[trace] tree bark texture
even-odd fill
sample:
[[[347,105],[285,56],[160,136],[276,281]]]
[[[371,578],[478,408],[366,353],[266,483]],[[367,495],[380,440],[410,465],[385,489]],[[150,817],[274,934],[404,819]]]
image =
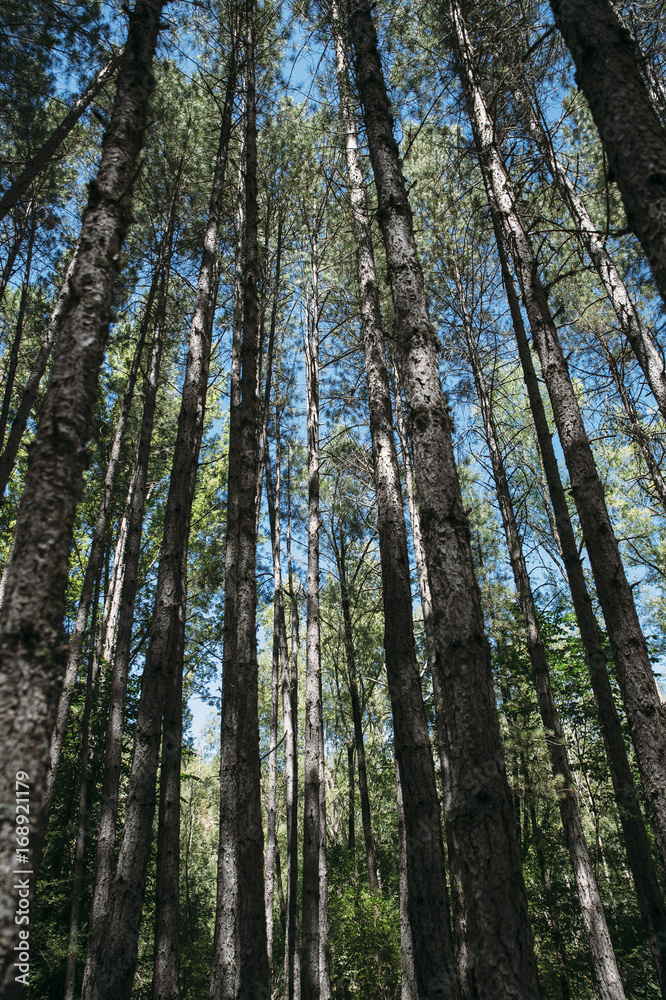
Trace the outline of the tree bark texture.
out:
[[[404,808],[398,763],[396,759],[395,767],[396,775],[398,843],[400,930],[401,982],[401,1000],[418,1000],[418,996],[414,964],[413,941],[409,917],[407,852]]]
[[[645,251],[661,296],[666,302],[666,131],[652,105],[648,89],[641,75],[639,50],[630,32],[623,26],[608,0],[550,0],[554,19],[572,55],[576,68],[576,79],[586,97],[624,203],[628,224],[640,241]]]
[[[593,967],[601,1000],[624,1000],[624,992],[584,832],[563,733],[551,686],[546,655],[526,564],[487,386],[472,327],[472,319],[458,274],[454,272],[467,347],[483,419],[486,440],[491,460],[496,491],[519,603],[524,620],[527,647],[553,775],[557,786],[557,796],[561,819],[574,875],[583,921],[591,951]]]
[[[25,267],[16,324],[10,352],[9,364],[4,375],[4,390],[2,402],[0,409],[0,448],[4,443],[6,430],[19,358],[19,354],[27,305],[27,300],[29,292],[31,268],[35,237],[35,220],[33,216],[28,243]]]
[[[64,314],[50,382],[31,455],[17,525],[13,558],[8,577],[0,651],[0,708],[4,722],[5,767],[0,790],[3,811],[0,828],[0,975],[12,974],[11,959],[15,935],[13,875],[13,815],[8,812],[14,799],[14,774],[21,769],[30,775],[32,818],[31,858],[39,858],[46,824],[44,801],[49,736],[65,669],[66,647],[63,634],[64,599],[75,508],[80,491],[90,422],[111,315],[110,308],[123,240],[130,223],[133,185],[146,122],[148,102],[154,86],[152,63],[163,3],[159,0],[138,0],[129,20],[127,44],[119,70],[116,97],[97,175],[90,185],[88,203],[84,213],[80,248],[70,286],[73,292]],[[8,997],[17,991],[13,983],[5,984]]]
[[[285,945],[285,1000],[300,1000],[299,900],[298,863],[298,663],[299,637],[299,611],[297,597],[294,586],[291,553],[291,445],[288,458],[287,496],[288,512],[286,547],[288,575],[288,584],[291,612],[291,636],[288,672],[283,673],[282,683],[283,716],[286,735],[288,724],[291,732],[291,742],[285,737],[285,752],[288,872],[287,885],[287,921]],[[279,445],[279,433],[276,428],[276,440]]]
[[[484,635],[480,596],[473,569],[468,522],[464,512],[453,452],[450,417],[442,394],[433,329],[427,311],[424,284],[415,243],[411,215],[369,6],[366,0],[354,0],[350,25],[356,53],[356,68],[378,198],[378,213],[386,254],[394,308],[394,327],[402,359],[417,487],[435,621],[436,657],[448,709],[446,718],[449,761],[446,812],[452,846],[451,865],[462,885],[467,937],[465,976],[472,997],[540,996],[533,943],[494,694],[488,641]],[[433,997],[454,995],[453,970],[433,969],[439,983],[420,980],[418,932],[412,920],[418,989]],[[409,776],[401,765],[400,772],[408,831],[411,821]],[[410,889],[410,915],[419,909]],[[398,609],[386,607],[386,618],[389,622]],[[445,926],[446,916],[442,911],[436,921]]]
[[[240,395],[238,407],[232,406],[230,418],[222,706],[220,769],[220,836],[218,866],[218,891],[210,1000],[270,1000],[270,969],[268,964],[263,869],[263,844],[258,715],[258,670],[256,640],[256,536],[257,466],[259,450],[260,406],[257,388],[258,309],[259,267],[257,221],[257,139],[254,50],[254,6],[247,4],[247,70],[245,233]]]
[[[522,223],[503,158],[495,142],[494,128],[482,90],[475,77],[474,56],[459,5],[453,0],[451,8],[463,84],[489,198],[514,263],[570,477],[572,490],[606,625],[655,834],[663,862],[666,857],[666,725],[646,645],[605,502],[604,493],[543,286],[539,278],[530,239]]]
[[[124,55],[125,47],[123,46],[115,52],[111,59],[100,70],[81,95],[74,103],[67,114],[45,142],[36,152],[7,191],[0,198],[0,221],[15,206],[28,189],[33,181],[44,168],[64,140],[107,82],[111,80]]]
[[[212,336],[214,299],[211,293],[217,277],[217,249],[235,84],[236,52],[230,54],[224,109],[190,337],[175,447],[164,519],[164,528],[149,642],[145,660],[125,812],[125,822],[115,876],[111,887],[107,915],[102,924],[94,953],[90,957],[90,977],[84,996],[88,1000],[129,1000],[137,958],[138,938],[155,805],[155,791],[165,690],[175,668],[174,651],[183,645],[186,610],[186,575],[189,528],[203,428]]]
[[[320,927],[320,808],[322,705],[319,594],[320,579],[319,556],[320,515],[319,510],[319,369],[318,270],[316,237],[317,215],[313,210],[312,272],[311,299],[308,309],[305,339],[306,390],[307,396],[308,484],[308,539],[305,739],[303,850],[302,891],[303,901],[301,984],[303,1000],[321,1000]]]

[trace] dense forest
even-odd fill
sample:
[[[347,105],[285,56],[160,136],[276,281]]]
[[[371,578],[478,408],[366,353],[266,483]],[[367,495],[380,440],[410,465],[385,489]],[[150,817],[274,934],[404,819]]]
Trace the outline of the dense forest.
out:
[[[0,0],[0,997],[16,1000],[666,1000],[666,713],[659,686],[666,650],[666,8],[662,0],[375,0],[132,0]]]

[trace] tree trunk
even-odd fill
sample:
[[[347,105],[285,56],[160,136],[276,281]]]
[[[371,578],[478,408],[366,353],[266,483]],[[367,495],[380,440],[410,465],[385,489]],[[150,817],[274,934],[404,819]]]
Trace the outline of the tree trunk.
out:
[[[157,873],[152,1000],[179,1000],[179,884],[180,862],[180,801],[182,742],[184,630],[178,630],[174,636],[165,698],[162,743],[157,853]],[[186,578],[186,565],[183,565],[183,578]]]
[[[72,886],[72,902],[70,918],[68,950],[64,994],[64,1000],[74,1000],[76,971],[78,953],[82,889],[83,885],[84,857],[88,809],[88,775],[89,765],[90,719],[96,680],[94,656],[101,574],[101,566],[96,581],[91,624],[89,634],[89,644],[88,667],[83,715],[81,724],[79,798],[74,863],[74,876]]]
[[[111,674],[100,818],[96,854],[95,879],[88,929],[88,948],[82,995],[86,998],[103,927],[107,915],[114,862],[127,682],[129,672],[135,599],[138,587],[138,574],[150,452],[162,354],[163,329],[166,311],[168,283],[168,271],[163,274],[158,308],[153,330],[151,348],[144,385],[144,402],[139,441],[129,499],[129,512],[115,650]],[[170,266],[171,250],[167,260]]]
[[[7,485],[15,464],[22,438],[43,376],[71,295],[70,281],[76,266],[79,244],[77,244],[68,268],[61,288],[48,321],[40,349],[32,366],[0,458],[0,500],[4,495]]]
[[[65,669],[66,647],[62,630],[69,547],[86,454],[85,449],[111,312],[111,302],[121,246],[131,219],[133,184],[145,126],[148,101],[154,85],[152,62],[160,21],[162,0],[138,0],[129,20],[127,46],[119,69],[117,93],[97,175],[91,183],[88,204],[83,216],[81,246],[70,285],[76,290],[65,311],[50,383],[31,455],[16,530],[14,553],[8,577],[3,629],[0,639],[0,710],[5,721],[2,744],[5,763],[0,791],[3,801],[13,798],[16,771],[23,770],[29,775],[32,825],[31,858],[39,859],[46,825],[44,802],[49,738]],[[8,997],[13,997],[21,986],[13,982],[12,951],[16,933],[13,864],[15,848],[13,817],[0,819],[0,972]]]
[[[267,957],[266,918],[263,876],[263,844],[258,717],[258,671],[256,641],[256,492],[259,443],[260,407],[257,389],[258,285],[259,277],[257,225],[257,146],[254,47],[254,6],[247,4],[247,82],[244,283],[239,404],[230,411],[222,710],[220,766],[220,838],[218,862],[218,893],[210,1000],[240,1000],[245,997],[270,998],[270,970]]]
[[[35,206],[34,199],[31,199],[28,203],[21,219],[15,229],[14,240],[10,249],[0,277],[0,303],[4,298],[5,291],[13,274],[15,262],[21,247],[27,226],[33,214]]]
[[[84,1000],[129,1000],[137,958],[138,937],[155,806],[155,791],[165,690],[174,669],[183,669],[173,661],[178,649],[183,649],[186,608],[186,573],[189,530],[199,454],[203,430],[213,322],[211,290],[215,287],[217,268],[217,248],[236,74],[236,54],[234,49],[230,56],[225,102],[189,344],[176,441],[164,518],[164,527],[149,643],[146,653],[125,812],[125,823],[115,875],[109,896],[108,911],[90,959],[90,977]]]
[[[648,653],[606,505],[604,493],[549,307],[544,287],[540,282],[529,236],[522,225],[506,168],[494,137],[494,126],[482,91],[475,77],[474,56],[459,6],[453,1],[452,10],[463,83],[495,223],[501,253],[505,240],[512,255],[572,485],[572,490],[604,617],[653,826],[662,861],[666,861],[666,786],[661,778],[666,766],[666,724]],[[525,356],[524,346],[520,353],[523,365],[531,363]],[[514,325],[521,310],[513,305]]]
[[[33,217],[27,251],[24,278],[21,289],[20,301],[15,330],[11,348],[8,368],[4,376],[5,387],[0,412],[0,449],[4,443],[7,424],[11,403],[22,337],[30,283],[30,277],[35,235],[35,221]]]
[[[44,168],[64,140],[107,82],[111,80],[124,55],[125,45],[117,50],[109,61],[97,74],[85,90],[72,106],[70,110],[46,141],[36,152],[7,191],[0,198],[0,220],[4,218],[11,208],[15,206],[28,189],[31,183]]]
[[[467,937],[465,976],[471,990],[480,997],[540,996],[532,936],[500,735],[488,643],[484,633],[479,590],[474,576],[468,524],[454,461],[450,419],[441,390],[434,334],[429,315],[398,148],[392,133],[392,119],[368,0],[353,0],[351,20],[358,82],[378,196],[378,213],[385,247],[394,308],[394,328],[402,359],[417,487],[435,622],[436,660],[448,709],[446,741],[450,762],[445,808],[452,847],[450,864],[462,887]],[[443,945],[449,935],[440,930],[442,944],[428,961],[433,961],[431,980],[422,980],[419,922],[446,927],[447,916],[442,906],[436,918],[432,912],[423,913],[410,885],[409,894],[418,988],[431,997],[456,995],[454,971]],[[416,820],[411,802],[410,776],[399,759],[409,845],[409,825]],[[428,795],[430,810],[437,811],[434,771]],[[386,611],[387,623],[397,611],[391,604]],[[431,760],[429,740],[421,752]],[[424,802],[424,790],[419,788],[417,801]],[[409,579],[408,565],[401,571]],[[427,874],[431,883],[434,865]]]
[[[576,79],[586,97],[624,203],[628,224],[643,245],[661,296],[666,302],[666,131],[652,105],[649,93],[640,73],[638,48],[629,31],[623,27],[608,0],[550,0],[555,22],[571,52],[576,68]]]
[[[320,815],[319,826],[319,957],[320,983],[320,1000],[331,1000],[330,953],[329,895],[328,890],[327,844],[326,789],[326,766],[323,716],[320,731],[320,769],[319,802]],[[323,705],[322,693],[320,689],[320,701]]]
[[[320,885],[320,834],[321,812],[320,808],[322,704],[319,602],[320,573],[319,564],[319,388],[318,269],[316,236],[317,216],[316,204],[313,217],[311,302],[307,311],[305,351],[307,402],[308,476],[308,539],[305,746],[303,854],[303,908],[301,982],[303,1000],[321,1000]]]
[[[401,990],[401,1000],[418,1000],[418,994],[415,974],[413,942],[409,916],[408,889],[408,874],[406,834],[404,808],[398,763],[396,758],[395,766],[397,797],[397,818],[399,863],[399,898],[400,920]]]
[[[601,1000],[624,1000],[624,993],[583,828],[562,729],[551,686],[546,655],[519,533],[487,387],[472,328],[472,320],[455,265],[454,271],[467,348],[480,405],[499,505],[519,603],[524,620],[528,652],[553,775],[557,786],[557,796],[561,819],[573,870],[584,924],[592,957],[592,961]]]
[[[285,1000],[300,1000],[300,988],[298,879],[298,685],[299,613],[297,597],[294,589],[291,554],[291,449],[290,445],[288,466],[287,489],[288,514],[286,548],[288,571],[288,585],[291,613],[291,642],[288,668],[282,678],[283,715],[285,730],[285,753],[288,869],[287,878],[287,921],[285,945]],[[276,440],[279,445],[279,431],[276,425]],[[275,511],[280,511],[277,503]]]
[[[356,751],[358,766],[358,778],[363,828],[369,884],[372,893],[378,895],[380,890],[377,869],[376,850],[372,828],[361,709],[356,671],[356,657],[354,643],[346,565],[346,545],[343,537],[338,545],[334,541],[334,546],[340,585],[344,629],[345,647]]]

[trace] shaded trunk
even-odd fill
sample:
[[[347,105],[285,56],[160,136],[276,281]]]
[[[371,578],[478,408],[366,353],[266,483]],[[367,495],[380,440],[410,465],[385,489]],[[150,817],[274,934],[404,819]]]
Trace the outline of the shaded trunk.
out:
[[[294,587],[291,554],[291,446],[289,446],[287,489],[288,514],[286,548],[288,571],[288,585],[291,613],[291,638],[289,664],[282,677],[283,714],[285,729],[285,758],[287,825],[287,921],[285,947],[285,1000],[300,1000],[299,921],[298,890],[298,663],[299,635],[299,613],[297,597]],[[288,724],[291,734],[290,742],[288,736]],[[279,432],[275,439],[279,444]]]
[[[235,49],[230,55],[225,102],[189,344],[176,441],[164,518],[164,529],[148,649],[146,653],[125,811],[125,822],[115,876],[109,895],[108,912],[90,957],[90,974],[85,1000],[129,1000],[137,958],[138,937],[155,806],[155,790],[165,692],[175,670],[182,670],[182,659],[177,665],[175,658],[183,647],[186,610],[186,573],[189,529],[203,427],[213,326],[212,290],[215,286],[217,270],[217,248],[235,83]]]
[[[527,97],[516,87],[514,91],[526,116],[530,131],[559,192],[573,219],[578,239],[590,258],[617,318],[620,330],[627,338],[650,387],[662,415],[666,420],[666,371],[663,358],[656,344],[642,321],[627,289],[607,249],[604,237],[597,231],[584,202],[569,175],[565,166],[557,157],[550,136],[542,123],[533,94]]]
[[[184,631],[177,630],[170,653],[171,661],[165,699],[162,739],[160,791],[157,851],[157,873],[152,1000],[179,1000],[179,883],[180,861],[180,807],[183,695],[183,655]],[[183,565],[183,578],[187,567]]]
[[[85,90],[72,106],[70,110],[46,141],[36,152],[7,191],[0,198],[0,220],[17,204],[32,182],[44,168],[67,136],[107,82],[111,80],[124,55],[125,45],[117,50],[109,61],[97,74]]]
[[[22,244],[26,229],[35,207],[34,199],[31,199],[28,203],[24,212],[23,217],[17,225],[15,231],[14,240],[10,249],[0,277],[0,303],[3,300],[6,289],[13,274],[15,262]]]
[[[127,46],[119,69],[117,93],[97,175],[89,187],[89,200],[83,216],[81,245],[70,284],[78,293],[67,302],[50,382],[30,458],[17,526],[13,560],[9,570],[0,647],[0,710],[5,721],[2,743],[5,762],[0,793],[5,802],[13,796],[16,771],[25,770],[30,778],[32,830],[31,850],[33,860],[40,857],[47,815],[44,805],[49,740],[66,665],[63,619],[69,548],[86,455],[85,449],[111,315],[111,303],[121,247],[131,220],[133,186],[146,120],[147,106],[154,84],[152,63],[163,3],[159,0],[138,0],[129,18]],[[21,986],[13,982],[12,949],[15,938],[15,891],[13,887],[14,825],[4,816],[0,821],[0,934],[1,977],[6,980],[6,995],[11,998]]]
[[[347,741],[347,748],[348,795],[348,846],[351,853],[352,859],[354,859],[356,846],[355,833],[355,741]]]
[[[15,330],[7,369],[4,375],[5,386],[0,414],[0,448],[4,444],[7,425],[18,363],[29,290],[32,259],[35,235],[35,222],[33,217],[27,251],[24,278],[21,289],[20,301]]]
[[[467,348],[479,400],[503,525],[519,603],[524,620],[528,652],[553,775],[556,783],[559,809],[574,876],[597,983],[602,1000],[624,1000],[624,993],[583,828],[562,729],[551,686],[546,655],[519,533],[487,387],[472,328],[472,320],[457,272],[456,282]]]
[[[263,843],[258,716],[258,670],[256,640],[256,539],[257,467],[259,448],[260,408],[257,387],[258,288],[259,274],[257,226],[257,146],[254,49],[254,7],[247,4],[247,80],[245,229],[241,371],[237,406],[233,397],[230,413],[222,707],[220,766],[220,836],[218,860],[218,890],[210,1000],[270,996],[270,971],[267,954],[266,917],[263,877]]]
[[[576,68],[576,79],[587,100],[625,206],[628,224],[643,245],[661,296],[666,302],[666,131],[652,105],[649,92],[640,73],[640,54],[632,35],[621,23],[608,0],[550,0],[555,22],[571,52]]]
[[[323,717],[320,732],[320,770],[319,803],[320,814],[319,829],[319,940],[320,1000],[331,1000],[330,949],[329,901],[328,886],[327,847],[326,786],[325,747]],[[323,703],[321,692],[320,699]]]
[[[322,764],[322,702],[319,603],[320,571],[319,566],[319,388],[318,269],[316,236],[317,216],[316,207],[313,216],[311,300],[306,323],[305,351],[307,405],[308,481],[308,543],[306,673],[304,794],[303,855],[302,893],[303,903],[301,982],[303,1000],[321,1000],[321,983],[323,971],[321,967],[320,914],[321,909],[320,858],[321,822],[320,791]]]
[[[428,315],[424,284],[414,237],[412,221],[370,9],[367,0],[353,0],[351,20],[358,82],[378,196],[378,213],[386,254],[394,308],[394,328],[401,356],[419,502],[435,624],[435,666],[440,672],[446,707],[446,745],[449,756],[445,803],[451,845],[450,864],[462,887],[467,937],[464,976],[473,995],[497,997],[540,996],[534,950],[494,693],[489,648],[484,632],[479,590],[474,576],[469,531],[454,460],[450,417],[441,390],[434,332]],[[433,998],[455,996],[458,991],[446,931],[445,894],[442,890],[438,913],[422,912],[422,900],[415,897],[410,884],[409,898],[418,989]],[[426,797],[423,789],[410,789],[411,776],[401,759],[400,738],[396,735],[408,838]],[[430,760],[428,811],[436,815],[437,801],[427,729],[420,752]],[[421,955],[422,941],[431,937],[433,925],[439,927],[440,940],[428,955]],[[428,871],[428,886],[443,867],[441,844],[427,847],[439,851],[439,863]],[[399,612],[391,602],[386,607],[386,622]],[[419,822],[420,849],[423,853],[423,828]],[[407,586],[408,564],[401,569]],[[385,594],[392,584],[384,577]],[[430,974],[424,981],[423,970],[430,966]]]
[[[418,1000],[418,996],[414,964],[413,940],[409,918],[407,849],[404,808],[398,763],[396,758],[395,764],[397,799],[398,860],[399,874],[400,945],[401,967],[401,1000]]]
[[[70,281],[76,266],[79,244],[77,244],[65,275],[63,283],[46,326],[44,336],[37,356],[33,364],[10,428],[0,459],[0,500],[3,496],[16,461],[22,438],[44,374],[64,316],[71,294]]]

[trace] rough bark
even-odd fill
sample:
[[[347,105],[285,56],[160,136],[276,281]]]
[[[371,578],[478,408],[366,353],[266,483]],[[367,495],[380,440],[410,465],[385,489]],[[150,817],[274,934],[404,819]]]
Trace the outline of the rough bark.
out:
[[[44,336],[37,356],[33,364],[10,428],[0,459],[0,500],[4,495],[7,485],[15,464],[22,438],[45,371],[71,294],[70,280],[76,266],[79,244],[77,244],[66,273],[65,278],[46,326]]]
[[[286,804],[287,812],[287,920],[285,946],[285,1000],[300,1000],[299,921],[298,892],[298,687],[299,613],[297,598],[294,587],[291,554],[291,445],[289,451],[287,486],[288,514],[286,548],[288,575],[288,585],[291,613],[291,640],[288,666],[282,677],[283,715],[286,735],[289,724],[291,735],[291,740],[285,735]],[[276,429],[276,440],[279,444],[279,434]]]
[[[550,681],[547,659],[526,564],[487,386],[472,327],[472,320],[459,277],[454,271],[466,343],[481,410],[502,521],[520,607],[524,619],[527,647],[553,775],[557,788],[558,805],[571,862],[584,924],[592,957],[592,963],[601,1000],[624,1000],[624,993],[586,840],[574,787],[568,755]]]
[[[218,893],[210,1000],[270,1000],[270,970],[267,957],[266,918],[263,878],[263,844],[258,717],[258,670],[256,640],[256,539],[257,467],[259,448],[260,406],[257,388],[258,306],[259,269],[257,225],[257,142],[254,49],[254,6],[247,4],[247,73],[245,231],[240,397],[230,414],[222,706],[220,769],[220,837],[218,861]]]
[[[351,30],[356,52],[356,69],[378,199],[378,214],[385,248],[393,301],[395,333],[401,355],[422,527],[432,596],[437,664],[448,709],[446,720],[449,767],[445,805],[452,849],[451,866],[462,886],[467,938],[465,975],[471,995],[501,997],[540,996],[534,950],[495,701],[488,642],[484,634],[480,596],[473,569],[468,522],[463,506],[453,453],[451,423],[440,385],[434,332],[428,315],[424,284],[413,232],[412,220],[370,9],[366,0],[354,0],[351,15]],[[418,989],[433,997],[456,995],[453,967],[448,968],[444,947],[432,956],[432,980],[422,980],[419,921],[446,927],[446,912],[424,914],[409,887]],[[424,799],[423,791],[410,788],[411,777],[400,758],[403,749],[396,737],[405,809],[409,853],[410,824],[414,822],[416,801]],[[386,622],[399,613],[391,601],[386,607]],[[432,760],[428,741],[422,753]],[[433,772],[430,795],[436,795]],[[385,579],[385,598],[391,584]]]
[[[313,213],[312,274],[311,298],[306,325],[305,352],[307,408],[308,478],[308,560],[307,585],[306,676],[304,790],[303,855],[302,891],[303,903],[301,982],[303,1000],[321,1000],[320,911],[320,809],[322,704],[319,602],[319,536],[320,526],[319,503],[319,363],[318,294],[317,290],[318,272],[316,238],[316,209]]]
[[[7,191],[0,198],[0,221],[15,206],[28,189],[31,183],[44,168],[67,136],[107,82],[111,80],[123,57],[125,48],[124,46],[115,52],[113,56],[99,72],[72,106],[67,114],[45,142],[36,152]]]
[[[13,798],[15,772],[27,771],[31,787],[32,859],[40,857],[47,815],[43,807],[47,769],[48,743],[65,667],[66,647],[63,634],[63,619],[69,548],[86,455],[85,449],[111,313],[111,302],[123,239],[130,224],[133,186],[146,120],[148,101],[153,88],[152,62],[163,4],[158,0],[138,0],[129,20],[127,45],[119,70],[116,97],[96,178],[90,184],[88,203],[84,213],[80,248],[70,285],[75,290],[65,310],[50,382],[29,463],[24,493],[17,523],[14,554],[8,576],[3,629],[0,641],[0,706],[4,721],[3,750],[5,763],[0,794],[6,809]],[[4,813],[0,822],[0,976],[13,976],[11,957],[15,938],[13,874],[13,814]],[[19,984],[5,983],[6,995],[13,996]]]
[[[577,81],[586,97],[624,203],[628,224],[643,245],[661,296],[666,302],[666,131],[652,105],[648,89],[641,75],[639,51],[630,32],[623,26],[608,0],[550,0],[554,19],[573,57]]]
[[[186,613],[186,574],[189,528],[203,428],[213,326],[213,296],[217,271],[217,248],[235,83],[236,53],[233,49],[230,57],[224,107],[188,351],[176,440],[164,518],[164,529],[148,648],[146,653],[125,812],[125,822],[115,876],[109,896],[108,911],[90,959],[90,976],[84,996],[88,1000],[129,1000],[137,958],[138,937],[155,806],[155,790],[166,685],[171,682],[175,650],[182,648]]]
[[[590,216],[584,201],[578,192],[565,166],[557,157],[547,128],[542,122],[534,94],[524,95],[518,86],[514,91],[524,114],[530,131],[558,190],[575,223],[577,238],[590,258],[617,318],[619,327],[628,340],[650,387],[662,415],[666,420],[666,370],[663,357],[640,316],[606,246],[604,238],[597,230]]]
[[[10,352],[9,363],[4,374],[4,390],[2,402],[0,409],[0,448],[4,443],[5,435],[18,363],[29,290],[31,269],[35,235],[35,221],[33,217],[27,249],[24,276],[21,288],[19,307],[15,329]]]
[[[401,991],[401,1000],[418,1000],[414,963],[413,942],[409,918],[407,853],[404,808],[398,763],[396,758],[395,768],[396,774],[397,809],[398,848],[399,852],[399,897],[400,919]]]

